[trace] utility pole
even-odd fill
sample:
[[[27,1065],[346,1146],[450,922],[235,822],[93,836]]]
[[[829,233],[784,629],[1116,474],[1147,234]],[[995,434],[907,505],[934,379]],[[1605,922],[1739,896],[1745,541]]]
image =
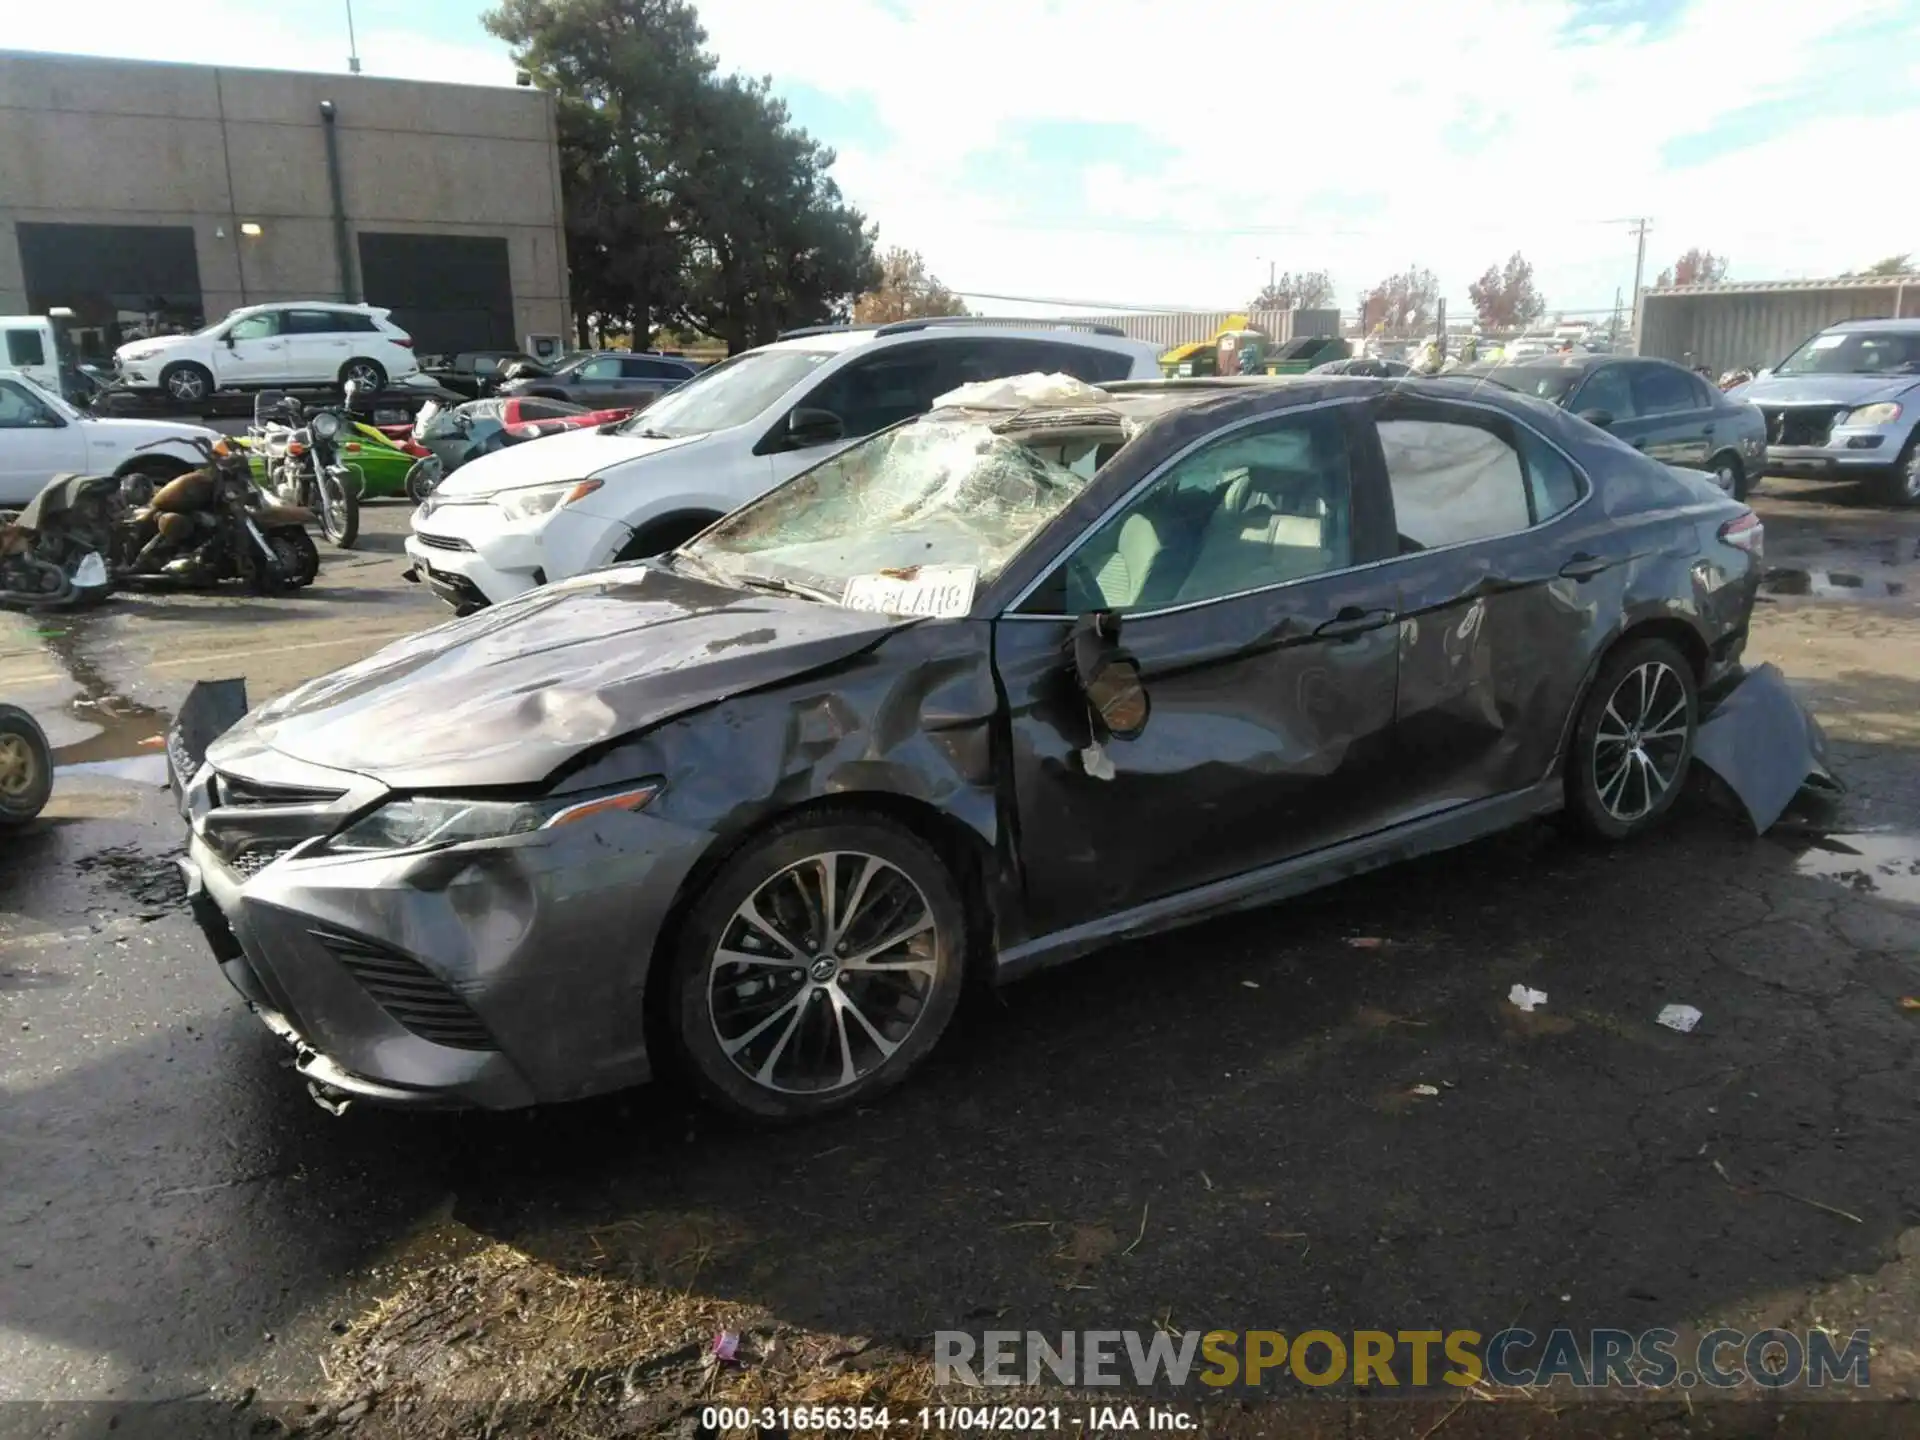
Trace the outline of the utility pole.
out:
[[[1640,311],[1646,242],[1646,237],[1650,227],[1647,217],[1638,217],[1633,222],[1637,245],[1633,292],[1633,319],[1634,353],[1638,354],[1641,341]]]
[[[357,39],[355,35],[352,6],[352,0],[345,0],[345,6],[350,45],[349,66],[350,74],[360,74],[362,67],[357,51]]]
[[[1621,302],[1621,291],[1617,286],[1609,328],[1609,350],[1617,351],[1619,333]]]

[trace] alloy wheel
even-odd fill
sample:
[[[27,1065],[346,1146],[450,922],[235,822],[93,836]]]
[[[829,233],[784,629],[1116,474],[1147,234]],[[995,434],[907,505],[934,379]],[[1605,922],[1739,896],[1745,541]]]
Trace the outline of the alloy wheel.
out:
[[[198,372],[190,369],[177,370],[168,378],[167,388],[173,398],[180,401],[194,401],[204,398],[206,387],[204,380]]]
[[[1591,759],[1594,787],[1602,806],[1616,820],[1628,824],[1649,814],[1678,779],[1689,745],[1688,692],[1678,673],[1662,661],[1651,660],[1625,673],[1609,698],[1595,731]]]
[[[1723,460],[1716,465],[1713,473],[1716,485],[1729,497],[1737,497],[1738,485],[1738,474],[1731,461]]]
[[[879,856],[857,851],[833,851],[799,860],[770,876],[733,912],[712,955],[707,981],[707,1010],[719,1048],[736,1069],[758,1086],[786,1094],[822,1095],[847,1088],[887,1063],[918,1027],[934,990],[939,960],[939,936],[929,899],[902,869]]]
[[[382,378],[379,372],[371,365],[363,364],[354,364],[348,366],[345,378],[346,382],[358,381],[364,385],[375,388],[380,386]]]
[[[18,735],[0,735],[0,794],[15,798],[29,794],[39,784],[40,770],[38,756],[26,738]]]

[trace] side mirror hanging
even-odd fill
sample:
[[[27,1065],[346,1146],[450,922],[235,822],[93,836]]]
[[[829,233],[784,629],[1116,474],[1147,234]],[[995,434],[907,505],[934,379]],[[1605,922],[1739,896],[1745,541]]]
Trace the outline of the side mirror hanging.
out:
[[[1126,740],[1137,738],[1144,730],[1150,717],[1151,703],[1136,660],[1119,648],[1120,617],[1109,610],[1082,615],[1075,623],[1070,638],[1076,679],[1099,726],[1112,738]],[[1101,737],[1097,734],[1092,737],[1096,744]]]

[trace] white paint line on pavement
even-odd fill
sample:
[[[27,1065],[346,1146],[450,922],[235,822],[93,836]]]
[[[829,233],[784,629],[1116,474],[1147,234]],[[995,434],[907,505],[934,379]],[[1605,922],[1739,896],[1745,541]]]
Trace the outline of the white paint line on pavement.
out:
[[[211,661],[242,660],[265,655],[278,655],[360,643],[388,641],[417,633],[414,629],[393,632],[363,633],[326,640],[224,652],[182,658],[150,660],[142,663],[140,669],[180,668],[207,664]],[[8,684],[23,685],[61,681],[72,683],[72,677],[60,670],[30,675],[8,677]]]

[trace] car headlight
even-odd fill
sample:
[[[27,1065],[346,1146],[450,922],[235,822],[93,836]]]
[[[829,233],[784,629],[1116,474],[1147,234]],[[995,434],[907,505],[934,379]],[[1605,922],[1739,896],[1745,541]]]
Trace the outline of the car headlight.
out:
[[[345,829],[329,843],[330,850],[371,852],[441,846],[500,838],[564,826],[610,810],[640,811],[661,789],[656,781],[611,792],[592,792],[528,801],[503,801],[445,796],[415,796],[392,799]]]
[[[1898,419],[1901,413],[1900,404],[1893,402],[1881,402],[1854,409],[1842,418],[1840,424],[1851,426],[1872,426],[1889,424]]]
[[[330,411],[316,411],[309,419],[309,429],[314,437],[324,440],[331,440],[339,435],[341,428],[341,421],[338,415]]]
[[[580,481],[530,487],[505,492],[496,496],[494,501],[510,518],[522,520],[537,518],[600,489],[603,481],[590,479]]]

